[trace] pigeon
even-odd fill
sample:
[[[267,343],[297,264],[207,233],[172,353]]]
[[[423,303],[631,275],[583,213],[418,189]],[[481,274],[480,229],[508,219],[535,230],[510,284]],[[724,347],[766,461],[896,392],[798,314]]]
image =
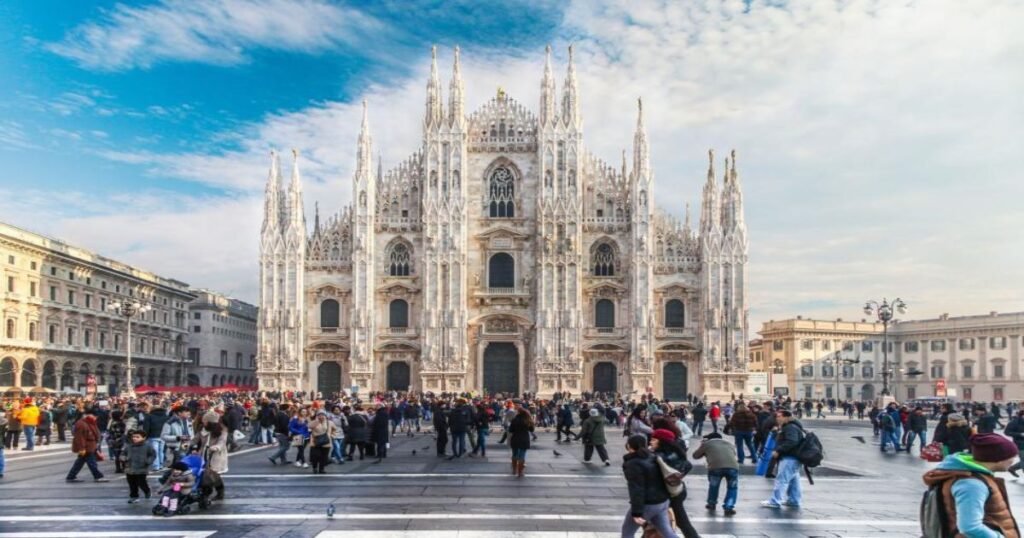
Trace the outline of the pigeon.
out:
[[[852,438],[857,440],[862,444],[866,444],[866,442],[863,436],[852,436]]]
[[[327,508],[327,512],[326,514],[328,518],[333,518],[335,511],[336,510],[334,505],[333,504],[329,504]]]
[[[553,450],[553,452],[554,456],[559,457],[563,455],[556,450]]]
[[[412,450],[412,455],[415,456],[417,455],[417,450],[415,449]]]
[[[429,445],[422,447],[422,450],[428,450],[430,447],[430,445]]]

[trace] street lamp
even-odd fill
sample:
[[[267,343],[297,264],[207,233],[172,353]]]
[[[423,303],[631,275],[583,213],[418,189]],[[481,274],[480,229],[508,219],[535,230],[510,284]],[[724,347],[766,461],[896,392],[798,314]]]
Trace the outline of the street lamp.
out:
[[[835,391],[834,398],[838,403],[839,399],[840,377],[840,372],[844,367],[860,363],[859,355],[854,359],[845,358],[841,357],[841,351],[837,350],[833,357],[827,358],[822,362],[831,364],[836,368],[835,373]]]
[[[122,299],[124,300],[114,302],[108,305],[108,309],[125,318],[126,330],[126,350],[125,395],[132,395],[134,391],[133,378],[132,356],[131,320],[134,316],[139,315],[152,310],[151,305],[143,303],[134,299]]]
[[[878,320],[883,323],[883,385],[882,396],[890,396],[889,385],[889,378],[892,374],[889,369],[888,358],[888,347],[887,332],[889,323],[893,320],[893,313],[894,309],[900,314],[905,313],[907,306],[900,298],[896,298],[891,304],[884,297],[881,304],[873,300],[866,302],[863,310],[866,315],[876,315]]]

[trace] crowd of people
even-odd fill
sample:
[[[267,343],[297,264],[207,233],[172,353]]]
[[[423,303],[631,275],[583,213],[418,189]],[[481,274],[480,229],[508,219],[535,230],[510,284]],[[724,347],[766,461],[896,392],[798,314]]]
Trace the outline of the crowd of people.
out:
[[[684,402],[663,402],[647,394],[636,399],[614,394],[588,393],[577,395],[558,393],[547,399],[532,395],[492,395],[379,392],[359,395],[261,392],[205,396],[150,394],[130,398],[48,397],[7,400],[0,415],[0,432],[7,450],[25,450],[69,439],[75,458],[65,480],[80,483],[79,473],[87,467],[94,481],[107,481],[96,462],[110,457],[116,472],[126,474],[130,504],[151,496],[147,475],[156,470],[164,473],[159,493],[167,515],[173,514],[167,488],[193,487],[184,457],[197,454],[215,477],[229,472],[229,454],[244,443],[276,446],[267,459],[274,465],[290,465],[324,474],[328,466],[369,458],[378,464],[387,458],[393,437],[430,434],[436,456],[452,460],[487,456],[491,431],[501,432],[497,445],[508,445],[512,477],[525,477],[529,451],[537,440],[537,428],[553,429],[559,444],[581,443],[583,461],[591,465],[595,454],[604,466],[612,465],[607,447],[611,433],[621,431],[626,452],[621,466],[629,489],[629,509],[622,526],[622,536],[632,536],[640,526],[650,526],[666,537],[676,536],[674,526],[687,538],[698,536],[684,508],[686,475],[694,468],[691,460],[704,460],[709,488],[704,508],[714,513],[720,504],[725,516],[736,515],[741,466],[768,459],[764,475],[775,480],[772,493],[760,506],[773,509],[802,506],[800,449],[807,435],[800,418],[840,409],[844,417],[870,420],[881,449],[910,452],[916,442],[920,452],[928,445],[930,420],[937,421],[930,436],[947,457],[926,480],[929,485],[999,470],[1015,473],[1022,465],[989,461],[1006,453],[1007,442],[1024,457],[1024,410],[1016,410],[1005,426],[1006,437],[992,433],[1002,425],[1003,409],[999,405],[941,404],[929,408],[892,403],[882,408],[870,403],[775,399],[755,401],[738,396],[727,402],[709,402],[691,396]],[[985,499],[999,488],[982,495],[976,485],[957,485],[975,497]],[[963,515],[959,496],[953,495],[949,509]],[[4,469],[3,453],[0,449],[0,479]],[[725,492],[720,501],[721,481],[725,481]],[[677,486],[667,476],[678,475]]]

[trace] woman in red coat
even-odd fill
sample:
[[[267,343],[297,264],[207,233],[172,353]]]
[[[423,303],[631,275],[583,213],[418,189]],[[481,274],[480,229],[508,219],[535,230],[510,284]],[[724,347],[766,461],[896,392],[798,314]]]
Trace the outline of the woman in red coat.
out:
[[[83,466],[87,464],[95,482],[109,482],[97,467],[96,455],[101,438],[96,419],[90,408],[83,417],[75,423],[73,430],[72,451],[78,455],[66,478],[66,482],[82,482],[76,477]]]

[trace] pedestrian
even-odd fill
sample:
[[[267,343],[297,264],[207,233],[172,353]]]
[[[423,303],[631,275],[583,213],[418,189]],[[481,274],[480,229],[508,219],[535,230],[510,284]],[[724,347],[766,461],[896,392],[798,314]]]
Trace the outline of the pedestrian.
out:
[[[1024,410],[1019,410],[1013,418],[1008,423],[1004,431],[1005,434],[1012,439],[1017,447],[1020,454],[1020,459],[1012,466],[1007,471],[1017,478],[1017,471],[1021,469],[1024,462]]]
[[[727,425],[733,435],[739,464],[742,464],[745,458],[744,445],[749,450],[751,464],[756,464],[756,454],[753,442],[754,433],[757,426],[757,417],[742,403],[737,404],[734,414]]]
[[[35,431],[39,422],[39,409],[35,404],[32,398],[28,397],[23,400],[23,405],[18,412],[18,419],[25,436],[25,446],[20,449],[23,451],[33,451],[35,446]]]
[[[333,426],[331,451],[329,456],[330,460],[340,465],[345,464],[345,433],[348,428],[348,421],[343,409],[335,405],[328,417]]]
[[[557,417],[556,442],[561,442],[561,436],[564,435],[566,443],[571,443],[574,437],[579,438],[571,430],[571,428],[574,424],[573,414],[569,403],[564,403],[558,413]]]
[[[363,410],[362,406],[356,404],[348,417],[349,429],[346,436],[346,441],[348,444],[348,450],[347,459],[353,462],[355,450],[358,450],[359,456],[359,460],[364,460],[365,446],[369,439],[369,418]]]
[[[384,405],[379,405],[370,427],[370,442],[375,444],[377,459],[374,463],[379,464],[383,459],[387,457],[387,450],[389,443],[389,433],[388,429],[389,415],[388,409]]]
[[[287,452],[291,446],[291,436],[289,430],[289,426],[290,418],[288,414],[289,404],[283,403],[279,406],[272,404],[274,415],[274,423],[273,425],[274,437],[277,443],[277,449],[275,453],[267,459],[274,465],[277,465],[279,459],[282,466],[290,463],[287,459]]]
[[[906,450],[909,454],[915,439],[920,439],[919,450],[919,454],[926,444],[927,418],[921,406],[916,406],[908,418],[908,431],[910,432],[907,438]]]
[[[448,424],[451,434],[452,440],[453,456],[457,458],[461,457],[466,452],[467,438],[470,427],[472,423],[472,412],[464,398],[459,398],[456,402],[456,406],[450,411],[448,418]]]
[[[726,480],[727,487],[723,507],[725,516],[735,515],[735,508],[738,497],[738,472],[737,449],[740,445],[732,446],[717,433],[712,433],[703,437],[702,445],[693,454],[694,459],[706,458],[709,486],[706,507],[709,511],[715,511],[717,505],[720,485],[722,478]]]
[[[967,421],[960,413],[952,413],[947,416],[945,424],[941,424],[936,429],[933,440],[942,444],[945,454],[953,454],[967,450],[969,447],[969,439],[971,435],[971,431]]]
[[[5,438],[8,421],[6,412],[0,407],[0,440]],[[2,442],[0,444],[0,479],[2,479],[5,471],[5,456],[4,452],[5,448]]]
[[[295,467],[309,468],[305,455],[305,449],[309,442],[310,434],[308,420],[308,412],[306,408],[299,408],[295,412],[289,422],[288,427],[292,446],[296,448],[296,452]]]
[[[228,454],[229,450],[228,443],[228,430],[220,421],[206,422],[195,440],[194,449],[202,455],[209,469],[219,474],[224,474],[229,471],[228,462]]]
[[[804,438],[803,428],[799,421],[795,419],[790,411],[782,410],[776,414],[776,420],[780,427],[777,437],[776,446],[772,456],[778,460],[778,464],[772,497],[761,502],[761,506],[769,508],[778,508],[785,506],[800,508],[802,500],[802,493],[800,483],[800,462],[795,456]]]
[[[582,423],[580,435],[584,445],[584,455],[583,459],[584,463],[589,463],[595,449],[605,466],[611,466],[606,448],[605,419],[598,408],[592,408],[588,411],[590,416]]]
[[[126,428],[123,419],[123,412],[119,409],[115,409],[111,414],[111,418],[107,432],[107,442],[111,457],[115,464],[115,473],[120,473],[124,472],[123,459],[121,455],[126,443]]]
[[[36,432],[37,441],[36,442],[37,445],[49,445],[51,441],[51,437],[53,420],[53,416],[48,404],[39,405],[39,421]]]
[[[693,431],[696,436],[701,436],[702,434],[703,427],[707,414],[707,410],[701,400],[694,408],[692,412],[693,422]]]
[[[316,413],[316,418],[312,423],[310,430],[311,445],[310,446],[310,458],[314,474],[323,474],[329,458],[328,458],[332,445],[332,439],[335,433],[335,425],[330,421],[326,411],[321,410]]]
[[[664,429],[655,429],[650,439],[650,447],[654,455],[660,458],[670,467],[685,476],[692,470],[692,464],[688,461],[685,448],[672,431]],[[685,510],[683,503],[687,496],[687,489],[684,484],[679,494],[672,496],[670,491],[669,505],[674,515],[676,526],[681,529],[685,538],[699,538],[699,534],[693,527]]]
[[[898,431],[899,417],[898,411],[893,403],[879,414],[879,422],[882,433],[880,448],[881,452],[886,452],[887,445],[891,444],[897,453],[901,451]]]
[[[448,443],[448,433],[449,429],[448,420],[448,415],[447,411],[440,401],[436,401],[433,405],[432,418],[432,423],[434,428],[436,445],[436,453],[438,457],[442,457],[446,456],[446,451]]]
[[[533,419],[529,412],[520,405],[517,409],[517,415],[511,422],[509,426],[509,444],[512,454],[512,472],[513,476],[523,477],[525,473],[525,463],[527,451],[530,449],[532,434],[535,428]]]
[[[941,486],[942,502],[951,536],[968,538],[985,537],[1019,537],[1021,534],[1011,510],[1004,480],[996,477],[993,473],[1007,471],[1018,457],[1018,449],[1012,441],[998,434],[988,433],[974,435],[970,440],[970,453],[955,453],[948,456],[934,469],[924,474],[923,479],[928,487]]]
[[[664,482],[663,476],[654,456],[647,448],[647,438],[642,435],[631,435],[626,442],[626,453],[623,458],[623,472],[627,482],[630,505],[622,524],[621,531],[622,538],[632,538],[638,529],[649,524],[656,528],[663,538],[678,538],[669,521],[668,514],[670,496]]]
[[[153,446],[157,456],[153,464],[153,470],[159,470],[165,467],[166,461],[166,452],[169,447],[174,454],[172,462],[181,457],[181,443],[169,440],[163,435],[165,425],[171,418],[165,408],[158,407],[144,413],[142,423],[147,435],[147,442]],[[179,415],[178,421],[188,422],[189,416],[188,408],[178,406],[186,411],[186,415]],[[144,403],[143,410],[149,410],[149,405]],[[182,431],[192,431],[185,427]],[[174,446],[177,446],[178,450],[174,452]]]
[[[77,456],[66,477],[67,483],[83,481],[77,477],[83,466],[88,466],[89,470],[93,477],[95,482],[110,482],[104,476],[97,466],[96,455],[101,438],[95,415],[90,407],[80,420],[75,423],[72,432],[72,442],[71,449]]]
[[[176,514],[180,506],[182,497],[189,494],[194,487],[196,478],[186,463],[179,461],[171,464],[171,471],[167,479],[157,492],[161,494],[159,505],[162,509],[163,516],[172,516]]]
[[[150,499],[151,493],[147,480],[147,475],[156,457],[156,453],[152,445],[146,442],[146,433],[140,430],[134,430],[128,433],[128,442],[121,453],[125,473],[129,489],[129,504],[139,503],[139,495],[140,489],[144,494],[146,499]]]
[[[710,419],[713,431],[717,433],[718,431],[718,422],[721,416],[721,409],[717,400],[711,407],[708,412],[708,418]]]
[[[178,461],[192,441],[194,430],[190,417],[191,411],[181,404],[172,409],[170,418],[162,422],[157,439],[152,438],[153,431],[163,414],[158,412],[165,411],[161,408],[155,409],[152,414],[148,415],[144,423],[149,443],[154,446],[157,457],[153,467],[157,467],[164,456],[165,449],[170,450],[172,454],[171,463]]]
[[[480,403],[474,416],[474,428],[476,435],[476,445],[469,456],[472,457],[479,451],[481,457],[486,457],[486,440],[490,430],[490,418],[484,404]]]
[[[647,409],[643,406],[638,406],[634,408],[626,422],[624,433],[628,436],[637,435],[642,435],[648,438],[653,433],[653,429],[650,424],[647,418]]]

